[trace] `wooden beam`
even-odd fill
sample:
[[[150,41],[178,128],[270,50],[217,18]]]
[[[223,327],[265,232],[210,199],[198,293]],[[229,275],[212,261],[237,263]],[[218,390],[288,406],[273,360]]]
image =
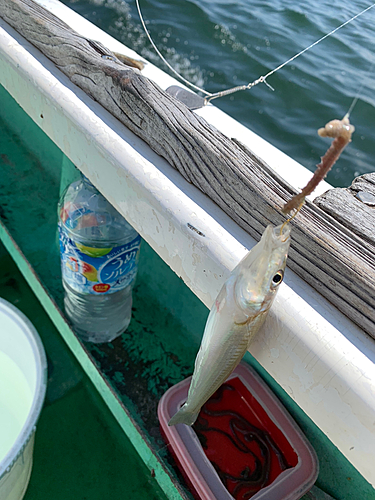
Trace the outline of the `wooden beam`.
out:
[[[321,196],[315,199],[314,203],[337,220],[344,226],[371,244],[375,246],[375,172],[357,177],[349,188],[337,188],[329,190]]]
[[[281,213],[282,206],[296,191],[292,188],[246,146],[225,136],[177,100],[162,90],[152,81],[144,77],[139,70],[126,65],[100,43],[82,37],[55,16],[31,0],[0,0],[0,16],[53,62],[70,80],[98,102],[163,157],[189,181],[206,194],[251,235],[258,240],[267,224],[279,224],[286,219]],[[293,222],[292,242],[288,266],[334,304],[340,310],[375,338],[375,282],[374,239],[368,236],[372,222],[366,223],[367,217],[374,214],[366,208],[352,225],[344,223],[343,213],[358,212],[358,201],[352,195],[340,205],[339,215],[336,211],[338,190],[332,190],[325,198],[331,200],[329,210],[320,198],[317,205],[308,202]]]

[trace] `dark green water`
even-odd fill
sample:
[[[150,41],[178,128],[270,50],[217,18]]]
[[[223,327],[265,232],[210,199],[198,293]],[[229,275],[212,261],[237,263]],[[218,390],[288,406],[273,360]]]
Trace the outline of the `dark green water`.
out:
[[[329,174],[328,181],[335,186],[348,186],[355,176],[374,171],[375,119],[375,29],[375,7],[270,77],[268,81],[274,88],[274,93],[264,85],[214,101],[216,105],[312,171],[330,143],[318,137],[316,130],[332,118],[342,118],[362,85],[358,102],[350,117],[356,129],[352,142]],[[267,73],[369,5],[371,1],[303,0],[299,2],[286,0],[140,0],[143,15],[153,39],[166,59],[186,78],[212,92],[247,83]],[[134,0],[63,0],[67,5],[163,69],[169,71],[153,50],[141,27]]]

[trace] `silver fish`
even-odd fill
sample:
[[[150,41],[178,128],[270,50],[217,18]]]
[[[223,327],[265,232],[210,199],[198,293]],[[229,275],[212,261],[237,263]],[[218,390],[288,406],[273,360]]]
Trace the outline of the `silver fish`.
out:
[[[273,302],[278,288],[283,279],[290,242],[290,234],[291,228],[289,224],[277,227],[269,226],[265,229],[261,239],[240,262],[235,268],[223,286],[209,314],[200,348],[195,361],[195,367],[186,402],[170,420],[167,424],[171,426],[180,423],[193,425],[202,406],[229,376],[245,354],[251,341],[263,323]]]

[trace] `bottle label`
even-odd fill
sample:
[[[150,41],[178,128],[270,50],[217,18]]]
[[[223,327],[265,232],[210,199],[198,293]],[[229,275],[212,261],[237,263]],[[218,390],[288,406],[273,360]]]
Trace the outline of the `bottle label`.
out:
[[[122,290],[132,283],[136,276],[138,265],[139,250],[141,241],[139,234],[133,241],[123,245],[109,248],[96,248],[82,245],[72,240],[66,230],[59,223],[59,232],[62,274],[64,281],[77,292],[100,295],[113,293]]]

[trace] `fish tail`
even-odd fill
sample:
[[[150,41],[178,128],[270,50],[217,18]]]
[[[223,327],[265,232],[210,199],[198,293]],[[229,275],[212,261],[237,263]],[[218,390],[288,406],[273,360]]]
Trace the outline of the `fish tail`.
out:
[[[196,420],[200,411],[200,408],[196,411],[190,411],[186,404],[184,404],[175,414],[170,420],[168,423],[168,426],[171,426],[182,423],[187,425],[192,426]]]

